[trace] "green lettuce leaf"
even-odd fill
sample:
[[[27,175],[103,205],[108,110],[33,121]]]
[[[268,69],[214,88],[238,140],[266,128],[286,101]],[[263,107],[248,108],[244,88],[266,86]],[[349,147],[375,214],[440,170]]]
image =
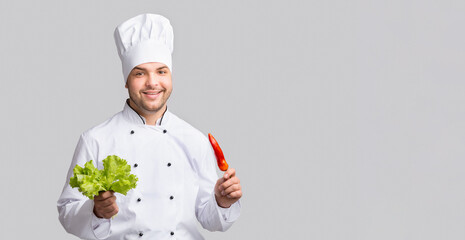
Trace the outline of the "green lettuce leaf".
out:
[[[122,159],[115,155],[111,155],[103,160],[104,169],[98,170],[94,165],[92,160],[85,163],[83,167],[76,165],[73,170],[74,174],[70,179],[69,183],[71,187],[76,188],[85,196],[91,199],[101,191],[114,191],[126,195],[128,191],[136,187],[138,179],[135,175],[130,173],[131,167],[126,160]]]

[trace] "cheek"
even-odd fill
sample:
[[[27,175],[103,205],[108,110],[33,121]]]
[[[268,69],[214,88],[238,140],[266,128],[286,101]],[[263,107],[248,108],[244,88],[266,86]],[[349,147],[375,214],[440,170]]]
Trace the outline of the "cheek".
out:
[[[131,81],[127,86],[128,90],[132,92],[136,92],[140,91],[143,87],[143,83],[140,82],[142,81]]]
[[[164,79],[163,82],[163,87],[167,89],[167,90],[171,90],[172,88],[172,83],[170,79]]]
[[[161,86],[167,90],[172,90],[170,89],[174,86],[171,85],[171,81],[167,81],[163,80],[161,83]]]
[[[167,85],[167,88],[172,89],[172,83],[170,81]]]

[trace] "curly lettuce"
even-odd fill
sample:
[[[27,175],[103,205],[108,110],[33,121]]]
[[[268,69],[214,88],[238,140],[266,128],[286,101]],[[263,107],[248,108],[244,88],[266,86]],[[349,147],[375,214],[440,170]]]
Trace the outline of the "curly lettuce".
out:
[[[130,173],[131,167],[126,160],[122,159],[115,155],[111,155],[103,160],[104,169],[99,170],[94,165],[92,160],[85,163],[83,167],[76,165],[73,170],[74,175],[70,179],[69,185],[73,188],[77,188],[82,194],[90,199],[92,199],[102,191],[114,191],[126,195],[128,191],[136,187],[138,179],[136,175]]]

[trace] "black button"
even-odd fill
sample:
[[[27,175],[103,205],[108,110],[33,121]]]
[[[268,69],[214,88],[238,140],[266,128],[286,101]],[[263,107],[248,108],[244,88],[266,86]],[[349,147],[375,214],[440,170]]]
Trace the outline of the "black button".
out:
[[[174,232],[169,233],[172,235],[174,235]]]
[[[134,167],[138,167],[138,164],[136,163],[135,162]]]
[[[143,235],[142,231],[141,233],[140,231],[139,236],[142,237]]]
[[[171,165],[171,163],[168,163],[167,166],[170,167]]]
[[[141,200],[141,198],[138,198],[137,201],[140,202]]]
[[[134,130],[131,130],[130,134],[134,134]]]
[[[167,132],[166,128],[164,131],[163,129],[163,133],[166,133]]]
[[[170,196],[170,200],[174,199],[174,197],[172,196]]]

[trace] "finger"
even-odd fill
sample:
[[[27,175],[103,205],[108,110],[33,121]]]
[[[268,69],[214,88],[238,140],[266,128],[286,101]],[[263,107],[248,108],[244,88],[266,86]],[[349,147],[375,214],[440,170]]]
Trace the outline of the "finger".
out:
[[[97,215],[99,215],[105,217],[112,214],[112,213],[120,211],[116,203],[109,206],[103,207],[99,206],[95,206],[95,212],[97,212],[96,216]]]
[[[104,215],[112,212],[116,210],[117,209],[117,205],[115,204],[116,205],[105,206],[107,207],[96,206],[96,210],[100,215]]]
[[[240,184],[240,182],[239,178],[235,177],[232,177],[232,178],[222,183],[219,187],[220,191],[221,191],[228,188],[229,187],[234,184]]]
[[[235,169],[233,168],[228,168],[226,172],[224,173],[223,178],[226,180],[234,176],[235,176]]]
[[[94,199],[96,199],[100,201],[108,198],[114,196],[114,192],[110,191],[102,191],[98,193],[100,194],[99,195],[94,197]]]
[[[217,184],[218,186],[225,182],[225,180],[222,176],[222,178],[220,178],[217,180]]]
[[[94,202],[96,203],[107,202],[112,201],[116,201],[116,196],[112,195],[114,196],[111,196],[107,198],[94,198]]]
[[[241,190],[235,191],[225,196],[228,198],[232,198],[236,199],[236,198],[238,199],[242,197],[242,191]]]
[[[232,185],[235,184],[240,184],[240,180],[236,177],[234,177],[222,183],[219,187],[220,190],[222,191],[226,189]]]
[[[104,200],[95,202],[95,204],[101,207],[104,207],[109,206],[115,203],[116,203],[116,197],[114,196],[109,198],[108,198]]]
[[[223,195],[227,195],[235,191],[241,190],[241,188],[240,184],[234,184],[222,191],[222,195],[225,196]]]
[[[117,208],[113,210],[114,211],[103,213],[105,214],[102,214],[104,218],[108,219],[112,217],[118,213],[119,211],[119,209]]]
[[[94,200],[96,201],[103,200],[103,197],[101,196],[101,192],[99,195],[94,195]]]
[[[101,212],[105,214],[109,214],[113,212],[118,211],[118,206],[116,204],[112,204],[112,205],[105,207],[101,209]]]
[[[105,199],[108,198],[115,196],[113,191],[107,191],[103,192],[101,196],[103,196],[101,197]]]

